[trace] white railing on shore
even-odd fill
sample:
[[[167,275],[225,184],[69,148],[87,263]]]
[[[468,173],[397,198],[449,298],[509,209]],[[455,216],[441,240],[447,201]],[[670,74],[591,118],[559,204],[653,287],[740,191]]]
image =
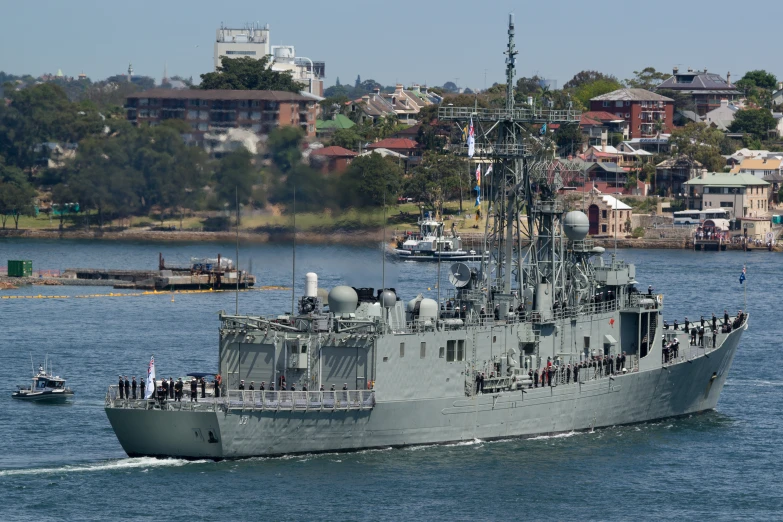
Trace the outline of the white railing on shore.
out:
[[[375,404],[374,390],[348,390],[316,392],[292,391],[229,390],[227,397],[211,397],[201,398],[197,401],[186,398],[179,402],[168,398],[160,400],[154,398],[146,399],[136,399],[119,396],[117,385],[110,385],[105,400],[106,407],[132,409],[152,409],[178,411],[223,411],[230,410],[253,411],[315,411],[360,410],[372,409]]]

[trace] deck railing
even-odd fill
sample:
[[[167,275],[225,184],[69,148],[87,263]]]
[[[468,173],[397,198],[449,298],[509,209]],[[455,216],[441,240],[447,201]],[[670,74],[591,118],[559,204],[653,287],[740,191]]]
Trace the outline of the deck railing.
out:
[[[362,410],[372,409],[375,404],[375,390],[347,390],[316,392],[294,391],[228,390],[227,396],[217,398],[209,396],[205,398],[199,397],[197,401],[193,401],[188,397],[179,402],[168,398],[161,400],[154,398],[144,399],[120,398],[117,385],[110,385],[105,398],[105,407],[132,409],[151,409],[175,411],[223,411],[230,410],[253,411],[317,411]]]

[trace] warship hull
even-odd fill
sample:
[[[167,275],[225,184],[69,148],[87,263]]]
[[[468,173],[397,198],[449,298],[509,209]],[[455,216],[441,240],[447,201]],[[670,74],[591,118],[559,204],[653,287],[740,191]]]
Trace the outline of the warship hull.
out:
[[[380,396],[372,409],[341,411],[237,411],[232,409],[211,411],[166,411],[106,407],[106,413],[122,447],[129,456],[142,456],[223,459],[406,446],[518,437],[531,437],[643,422],[715,409],[746,324],[729,334],[716,349],[698,357],[648,371],[638,371],[577,383],[460,397],[384,402]]]

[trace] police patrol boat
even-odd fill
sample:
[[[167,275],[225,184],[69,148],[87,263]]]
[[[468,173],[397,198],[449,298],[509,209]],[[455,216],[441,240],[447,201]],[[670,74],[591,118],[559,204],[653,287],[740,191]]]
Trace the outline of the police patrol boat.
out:
[[[419,227],[419,233],[406,233],[404,237],[397,242],[397,246],[393,249],[393,253],[402,260],[425,261],[481,261],[483,252],[472,249],[463,251],[461,239],[453,224],[450,237],[444,234],[444,222],[434,219],[430,212],[426,217],[422,217],[417,223]]]
[[[53,375],[51,371],[47,371],[44,367],[44,365],[40,365],[37,373],[32,376],[32,383],[31,387],[19,386],[16,392],[12,393],[12,398],[34,402],[57,403],[62,403],[67,402],[75,396],[73,391],[65,386],[66,380],[60,377]]]
[[[608,255],[588,238],[589,222],[584,212],[567,210],[557,191],[577,167],[553,155],[546,133],[530,135],[528,124],[578,124],[581,115],[576,111],[515,104],[513,90],[509,88],[504,108],[440,107],[439,119],[460,123],[455,135],[468,123],[479,123],[477,142],[468,144],[468,156],[476,150],[493,165],[491,176],[485,176],[490,202],[485,231],[488,254],[475,269],[457,261],[447,269],[453,288],[441,301],[418,295],[404,299],[392,288],[333,287],[324,300],[314,273],[306,274],[305,294],[292,312],[269,317],[220,312],[218,371],[224,378],[219,395],[196,402],[120,398],[115,386],[108,387],[104,412],[127,455],[222,459],[545,435],[633,423],[695,413],[715,408],[749,317],[741,314],[723,328],[708,328],[701,344],[690,344],[688,331],[663,329],[664,296],[638,293],[635,266]],[[506,56],[507,85],[514,85],[515,50],[512,14]],[[250,382],[264,383],[254,390],[243,388]]]

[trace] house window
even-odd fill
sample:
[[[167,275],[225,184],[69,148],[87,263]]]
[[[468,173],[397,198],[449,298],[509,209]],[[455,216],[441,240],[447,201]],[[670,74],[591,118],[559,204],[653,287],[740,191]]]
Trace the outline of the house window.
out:
[[[625,106],[628,107],[632,104],[631,103],[630,101],[625,101]]]
[[[421,342],[420,345],[420,358],[424,359],[426,356],[426,342]]]
[[[607,210],[602,210],[602,219],[607,219]]]
[[[602,106],[604,107],[608,107],[610,106],[610,102],[608,101],[603,101]]]
[[[607,225],[603,224],[602,227],[602,233],[606,233],[607,231]]]
[[[401,358],[404,357],[405,347],[405,343],[400,343],[400,356]]]
[[[454,362],[456,357],[456,341],[454,340],[447,341],[446,358],[447,362]]]

